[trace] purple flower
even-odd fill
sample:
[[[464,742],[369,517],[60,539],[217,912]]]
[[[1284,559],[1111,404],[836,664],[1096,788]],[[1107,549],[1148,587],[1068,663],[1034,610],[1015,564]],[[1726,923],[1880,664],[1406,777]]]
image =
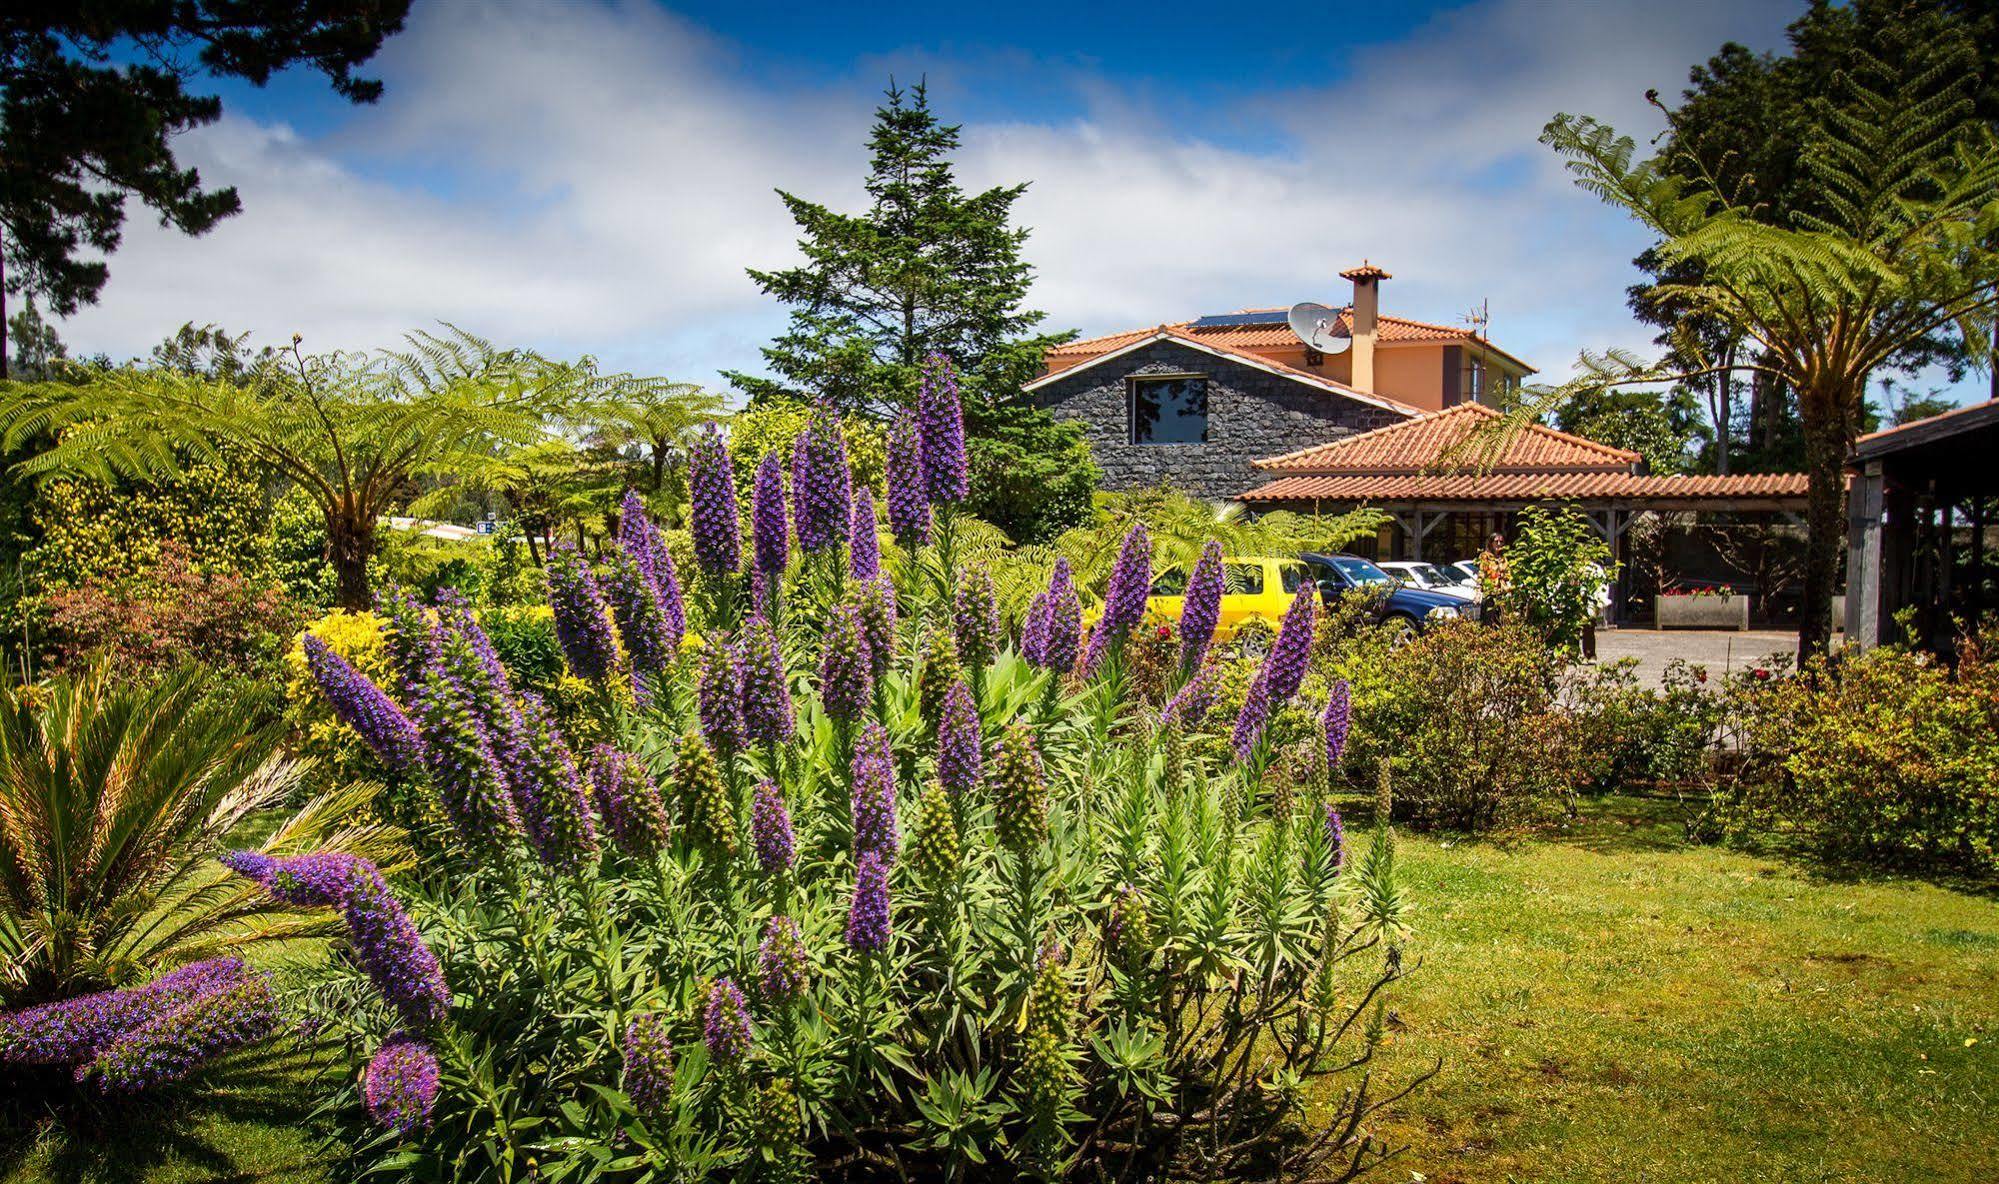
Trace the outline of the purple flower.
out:
[[[740,531],[733,465],[717,424],[708,423],[689,450],[689,522],[697,563],[704,574],[717,580],[734,574],[740,563]]]
[[[670,628],[657,585],[647,577],[630,552],[615,552],[606,589],[629,662],[635,694],[641,704],[650,702],[656,687],[673,665],[680,641],[679,634]]]
[[[635,1018],[627,1027],[622,1044],[625,1092],[640,1112],[648,1117],[657,1117],[665,1113],[674,1081],[673,1046],[664,1021],[656,1014],[649,1013]]]
[[[267,888],[271,886],[279,862],[277,858],[261,851],[251,850],[233,850],[219,857],[219,862],[231,870],[263,885]]]
[[[1217,667],[1204,666],[1172,696],[1162,712],[1162,718],[1185,729],[1197,728],[1212,708],[1216,692]]]
[[[428,665],[415,687],[412,708],[423,742],[426,771],[461,839],[469,846],[482,849],[501,846],[520,830],[520,818],[495,751],[494,737],[478,709],[474,689],[458,671],[477,665],[477,657],[462,634],[444,638],[432,635]]]
[[[702,733],[713,747],[724,753],[734,752],[743,746],[745,739],[742,668],[735,648],[726,641],[715,640],[701,650],[698,689],[698,712]]]
[[[323,691],[335,715],[357,733],[386,769],[393,773],[408,773],[421,766],[421,742],[414,723],[374,682],[333,651],[321,639],[309,633],[302,638],[309,669]]]
[[[685,611],[675,563],[658,530],[647,514],[636,491],[627,491],[621,504],[619,543],[624,552],[632,557],[642,575],[653,584],[657,593],[670,650],[677,651],[685,631]]]
[[[368,862],[356,859],[343,905],[343,917],[355,956],[387,1003],[396,1011],[408,1028],[425,1029],[443,1019],[451,1006],[451,994],[437,960],[377,870]]]
[[[783,466],[778,454],[773,451],[765,454],[756,471],[752,492],[752,538],[756,569],[773,587],[782,576],[789,562],[790,546],[790,525],[786,513]]]
[[[266,974],[241,974],[217,983],[117,1034],[91,1061],[75,1070],[78,1082],[94,1077],[103,1092],[131,1093],[181,1079],[223,1052],[249,1044],[269,1034],[277,1025],[276,1003]]]
[[[1301,684],[1308,665],[1315,628],[1315,617],[1319,597],[1316,589],[1309,581],[1301,585],[1281,624],[1278,635],[1264,661],[1261,676],[1267,683],[1271,702],[1275,707],[1289,702]]]
[[[587,793],[572,752],[540,696],[524,692],[521,696],[521,714],[525,728],[520,765],[515,769],[516,804],[524,820],[531,845],[546,865],[570,872],[595,861],[600,853],[599,838]]]
[[[1149,536],[1142,521],[1133,525],[1125,536],[1107,583],[1103,612],[1093,632],[1086,661],[1087,669],[1093,673],[1106,654],[1121,645],[1131,629],[1143,619],[1151,585]]]
[[[872,491],[864,484],[854,494],[849,533],[849,572],[852,579],[863,582],[875,580],[881,574],[879,538]]]
[[[1342,817],[1330,801],[1324,805],[1324,831],[1327,848],[1332,853],[1332,864],[1336,872],[1343,867],[1346,861],[1346,850]]]
[[[336,852],[316,852],[276,860],[267,886],[274,897],[286,903],[308,907],[337,907],[343,903],[351,885],[355,866],[360,860],[357,856]]]
[[[822,408],[793,441],[792,482],[796,531],[801,549],[814,554],[842,541],[850,526],[851,482],[845,442],[838,419],[830,410]]]
[[[590,773],[596,807],[618,848],[635,859],[649,859],[669,840],[669,824],[661,797],[636,756],[602,743],[593,751]]]
[[[440,1069],[436,1055],[428,1044],[409,1034],[398,1031],[383,1042],[364,1071],[362,1091],[365,1107],[372,1118],[384,1127],[405,1135],[429,1125],[431,1112],[438,1094]]]
[[[879,575],[856,585],[853,593],[854,603],[860,614],[864,638],[868,646],[872,678],[878,682],[886,675],[894,657],[897,636],[898,614],[896,587],[887,577]]]
[[[853,829],[853,849],[857,857],[861,852],[875,851],[892,860],[900,845],[896,813],[896,793],[893,755],[887,730],[879,722],[869,722],[856,742],[852,765],[851,809]]]
[[[744,995],[730,978],[717,978],[709,989],[704,1012],[704,1040],[712,1059],[719,1063],[734,1062],[749,1053],[752,1039],[752,1029]]]
[[[872,850],[861,852],[856,865],[856,879],[845,931],[845,939],[850,948],[863,953],[880,951],[888,946],[892,933],[892,908],[888,878],[888,864],[880,853]]]
[[[97,992],[0,1015],[0,1063],[47,1065],[73,1064],[88,1060],[122,1034],[201,996],[239,980],[245,970],[241,959],[229,957],[193,963],[166,974],[141,987]]]
[[[775,746],[787,743],[795,736],[795,715],[785,663],[776,632],[766,619],[759,615],[751,618],[742,628],[739,643],[742,704],[740,713],[748,740]]]
[[[1347,679],[1338,679],[1334,683],[1322,716],[1325,750],[1329,776],[1339,763],[1347,743],[1351,718],[1350,687]]]
[[[990,571],[982,566],[971,568],[956,591],[953,608],[953,624],[959,660],[968,668],[979,669],[991,664],[1000,640],[1000,621],[996,595]]]
[[[553,610],[556,633],[571,673],[588,682],[604,678],[616,664],[616,646],[600,589],[583,556],[572,544],[562,543],[553,548],[546,570],[549,599]]]
[[[859,608],[851,603],[842,603],[834,608],[827,623],[825,645],[820,666],[820,694],[825,713],[837,719],[855,720],[867,710],[873,695],[872,653],[864,632],[864,623]]]
[[[1232,749],[1238,761],[1247,762],[1254,752],[1268,722],[1272,705],[1269,687],[1261,671],[1252,682],[1232,733]]]
[[[1218,541],[1208,540],[1190,577],[1184,596],[1180,625],[1182,650],[1181,661],[1183,673],[1190,673],[1199,668],[1212,642],[1219,619],[1221,597],[1224,591],[1224,577],[1221,547]]]
[[[926,490],[917,424],[913,414],[905,409],[897,415],[888,433],[886,458],[887,506],[889,520],[894,533],[904,546],[912,550],[928,542],[931,512]]]
[[[947,692],[937,731],[938,746],[936,764],[938,781],[954,799],[975,791],[980,783],[983,765],[983,737],[980,717],[968,685],[960,678]]]
[[[774,875],[790,869],[795,860],[795,840],[791,819],[782,793],[773,781],[766,780],[760,784],[754,795],[752,806],[752,835],[754,852],[759,864],[766,873]]]
[[[1047,645],[1049,594],[1045,590],[1034,595],[1024,616],[1019,651],[1022,658],[1035,667],[1043,666]]]
[[[1070,565],[1066,558],[1058,558],[1053,568],[1049,588],[1038,598],[1040,621],[1034,626],[1038,633],[1038,652],[1028,656],[1035,664],[1058,673],[1066,673],[1074,668],[1081,643],[1081,607],[1075,591]]]
[[[395,675],[396,688],[406,701],[422,678],[429,662],[435,637],[435,625],[428,610],[415,595],[392,585],[376,597],[376,613],[382,619],[384,636]]]
[[[785,1002],[802,995],[809,981],[810,962],[797,922],[788,916],[774,915],[767,920],[758,953],[759,991],[765,1000],[775,1003]]]
[[[970,491],[962,406],[955,372],[949,360],[939,353],[927,358],[920,383],[917,407],[917,422],[922,468],[928,500],[935,505],[964,502]]]

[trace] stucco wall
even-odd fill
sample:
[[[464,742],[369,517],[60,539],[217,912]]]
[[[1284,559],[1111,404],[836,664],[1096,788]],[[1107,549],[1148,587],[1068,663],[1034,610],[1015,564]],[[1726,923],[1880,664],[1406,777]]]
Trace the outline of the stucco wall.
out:
[[[1199,497],[1227,499],[1269,478],[1250,466],[1250,462],[1404,420],[1396,413],[1175,343],[1160,341],[1110,362],[1065,374],[1035,393],[1053,416],[1085,422],[1106,489],[1125,490],[1167,482]],[[1127,380],[1135,375],[1204,374],[1208,379],[1208,443],[1182,445],[1134,445],[1129,442]]]

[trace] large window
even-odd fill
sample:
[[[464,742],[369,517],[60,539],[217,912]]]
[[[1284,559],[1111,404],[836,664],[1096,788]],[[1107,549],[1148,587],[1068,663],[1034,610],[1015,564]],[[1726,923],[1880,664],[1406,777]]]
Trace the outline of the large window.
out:
[[[1133,379],[1130,384],[1130,440],[1135,445],[1200,444],[1208,440],[1208,403],[1207,378],[1195,375],[1179,375],[1168,377]]]

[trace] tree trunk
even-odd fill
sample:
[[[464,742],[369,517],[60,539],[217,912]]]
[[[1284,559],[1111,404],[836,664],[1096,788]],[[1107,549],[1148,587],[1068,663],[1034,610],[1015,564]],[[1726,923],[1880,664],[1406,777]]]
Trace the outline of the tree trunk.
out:
[[[1729,475],[1730,469],[1732,414],[1732,372],[1735,356],[1735,347],[1732,343],[1725,349],[1722,369],[1716,377],[1718,411],[1716,420],[1717,470],[1718,475]]]
[[[4,256],[5,246],[4,231],[0,231],[0,382],[9,379],[9,367],[8,356],[9,350]],[[1999,333],[1999,329],[1995,329],[1995,333]]]
[[[1798,652],[1800,664],[1811,656],[1828,650],[1831,628],[1831,607],[1840,552],[1845,536],[1845,500],[1844,477],[1847,441],[1835,400],[1823,400],[1831,405],[1825,413],[1810,418],[1804,423],[1808,481],[1806,522],[1807,534]]]
[[[336,507],[327,512],[328,557],[336,573],[338,607],[357,612],[372,608],[372,596],[367,567],[375,547],[375,524],[373,520],[346,507]]]

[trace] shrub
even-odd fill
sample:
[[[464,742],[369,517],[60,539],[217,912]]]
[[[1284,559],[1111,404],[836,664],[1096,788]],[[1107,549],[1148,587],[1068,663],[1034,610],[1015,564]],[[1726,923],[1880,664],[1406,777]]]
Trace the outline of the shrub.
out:
[[[1797,837],[1825,855],[1843,858],[1869,858],[1918,867],[1951,867],[1989,874],[1999,866],[1999,670],[1971,643],[1966,643],[1955,672],[1924,653],[1883,646],[1849,658],[1815,659],[1796,677],[1752,673],[1738,678],[1732,691],[1732,727],[1739,761],[1716,798],[1709,828],[1735,837],[1768,832]]]
[[[1581,512],[1573,508],[1535,505],[1522,510],[1517,517],[1515,537],[1504,546],[1505,580],[1499,596],[1503,612],[1537,630],[1551,645],[1572,649],[1580,644],[1586,625],[1599,609],[1599,598],[1616,566],[1610,550]]]
[[[163,543],[156,564],[116,578],[94,578],[76,587],[59,588],[44,597],[48,665],[58,670],[72,670],[100,656],[123,675],[164,670],[193,661],[244,673],[259,671],[275,658],[295,624],[296,612],[278,589],[231,571],[200,568],[178,542]]]
[[[1640,685],[1634,658],[1576,670],[1564,694],[1564,705],[1575,720],[1579,786],[1597,793],[1647,785],[1684,787],[1709,783],[1716,737],[1724,711],[1723,689],[1718,680],[1711,681],[1705,668],[1676,658],[1666,663],[1658,688]]]
[[[836,719],[814,678],[826,640],[814,617],[780,620],[783,678],[753,678],[756,717],[792,716],[791,740],[747,740],[731,703],[726,599],[716,601],[695,662],[683,658],[642,708],[618,668],[577,699],[602,746],[567,742],[511,680],[481,660],[482,633],[465,614],[400,615],[391,649],[426,635],[432,656],[406,705],[428,751],[429,791],[454,824],[425,831],[421,871],[400,892],[453,997],[446,1016],[412,1026],[354,966],[332,965],[312,994],[325,1021],[377,1053],[364,1076],[342,1067],[326,1079],[357,1155],[350,1168],[436,1179],[798,1178],[815,1172],[918,1177],[1284,1174],[1349,1180],[1384,1157],[1367,1119],[1414,1082],[1380,1090],[1381,993],[1402,975],[1403,906],[1386,829],[1349,863],[1314,794],[1244,817],[1245,770],[1205,756],[1116,690],[1123,672],[1067,682],[1002,650],[983,667],[969,755],[953,717],[953,796],[938,783],[937,724],[923,715],[912,656],[930,620],[947,617],[950,589],[911,580],[890,654],[837,655],[822,668],[878,673],[873,694],[835,695]],[[581,580],[561,604],[566,637],[602,623]],[[1306,1098],[1320,1099],[1325,1126],[1303,1127]]]

